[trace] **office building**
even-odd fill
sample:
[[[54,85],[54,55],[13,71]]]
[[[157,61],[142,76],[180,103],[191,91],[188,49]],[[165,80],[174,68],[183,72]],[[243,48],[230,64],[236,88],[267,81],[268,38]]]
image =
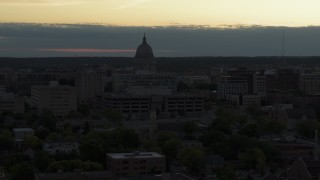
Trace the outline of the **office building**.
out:
[[[49,85],[36,86],[32,86],[31,96],[32,102],[32,106],[36,108],[40,112],[46,109],[52,111],[53,115],[58,117],[62,117],[66,115],[71,111],[76,111],[77,109],[76,91],[74,87],[65,85],[60,85],[59,86],[57,82],[51,82],[51,84]]]

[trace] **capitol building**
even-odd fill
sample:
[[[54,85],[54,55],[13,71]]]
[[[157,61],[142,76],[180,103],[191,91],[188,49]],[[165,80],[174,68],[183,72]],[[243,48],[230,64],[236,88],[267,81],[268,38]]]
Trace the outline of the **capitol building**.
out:
[[[196,94],[184,94],[177,92],[177,88],[178,76],[174,73],[158,73],[156,67],[156,61],[152,47],[148,44],[146,36],[144,35],[142,42],[138,47],[135,54],[134,63],[134,70],[130,72],[112,73],[110,79],[112,86],[112,90],[107,92],[101,90],[91,94],[95,94],[95,103],[100,110],[105,111],[106,109],[110,109],[121,112],[130,117],[136,117],[140,119],[144,117],[149,117],[151,111],[156,113],[157,117],[170,117],[181,114],[185,115],[200,114],[203,112],[203,96]],[[91,83],[95,80],[100,78],[94,78],[89,82],[82,81],[82,86],[86,83]],[[102,78],[101,82],[105,82],[107,80]],[[101,83],[95,83],[97,84],[101,87]],[[80,75],[86,74],[82,72]]]

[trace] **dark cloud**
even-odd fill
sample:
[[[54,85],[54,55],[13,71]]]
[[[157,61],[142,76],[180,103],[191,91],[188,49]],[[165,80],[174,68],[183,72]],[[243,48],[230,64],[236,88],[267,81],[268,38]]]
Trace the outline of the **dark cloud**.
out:
[[[297,28],[281,27],[270,27],[238,25],[230,27],[224,26],[218,28],[214,28],[207,26],[200,26],[190,25],[184,26],[177,24],[170,26],[140,27],[126,27],[99,25],[79,24],[74,25],[62,24],[38,24],[2,23],[0,26],[0,56],[20,57],[41,56],[80,56],[84,55],[97,56],[134,56],[134,49],[141,43],[143,34],[145,31],[149,44],[153,47],[156,56],[277,56],[282,54],[282,33],[284,28],[285,34],[285,51],[286,55],[295,56],[316,56],[320,55],[320,27],[301,27]],[[49,49],[57,51],[39,51],[39,49]],[[97,51],[93,52],[88,52],[89,49]]]

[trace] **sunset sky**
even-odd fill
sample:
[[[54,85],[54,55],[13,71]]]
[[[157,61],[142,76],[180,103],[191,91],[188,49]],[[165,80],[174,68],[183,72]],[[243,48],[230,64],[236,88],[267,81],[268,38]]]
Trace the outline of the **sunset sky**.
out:
[[[179,56],[280,56],[284,51],[286,56],[320,56],[320,0],[0,0],[0,57],[69,56],[124,56],[133,57],[136,49],[142,40],[143,32],[147,33],[148,42],[153,48],[156,56],[168,56],[172,57]],[[285,32],[285,50],[283,46],[283,32]]]
[[[248,25],[279,26],[301,26],[320,25],[320,0],[0,0],[0,22],[57,23],[69,23],[74,24],[78,23],[101,24],[125,26],[154,26],[179,25],[206,25],[210,26],[233,25],[243,24]]]

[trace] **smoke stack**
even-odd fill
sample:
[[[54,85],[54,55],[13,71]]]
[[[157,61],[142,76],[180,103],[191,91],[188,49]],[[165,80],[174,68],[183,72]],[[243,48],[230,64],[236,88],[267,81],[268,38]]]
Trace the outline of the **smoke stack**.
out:
[[[318,130],[315,130],[315,144],[313,145],[315,145],[314,149],[315,147],[314,152],[315,150],[314,154],[314,157],[317,162],[319,159],[319,154],[318,139]]]

